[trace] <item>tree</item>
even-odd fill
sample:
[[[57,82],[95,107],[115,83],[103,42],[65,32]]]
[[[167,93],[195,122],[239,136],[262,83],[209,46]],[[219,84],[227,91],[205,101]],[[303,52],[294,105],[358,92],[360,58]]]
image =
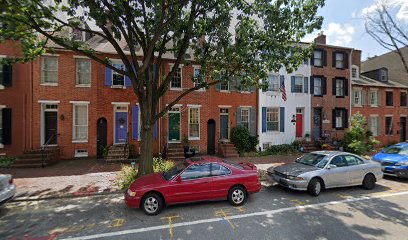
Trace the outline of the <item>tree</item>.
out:
[[[306,46],[299,41],[306,35],[321,27],[323,17],[316,16],[317,8],[324,6],[324,0],[259,0],[255,1],[237,0],[55,0],[49,5],[40,0],[1,0],[0,5],[0,20],[3,24],[0,34],[0,41],[12,40],[21,42],[22,55],[6,59],[9,63],[30,61],[47,51],[53,51],[46,43],[52,42],[66,49],[78,52],[130,78],[134,92],[138,99],[141,112],[141,159],[138,172],[142,175],[153,171],[152,164],[153,124],[182,98],[195,90],[240,77],[242,87],[255,86],[264,88],[265,84],[259,84],[260,79],[266,79],[267,71],[277,71],[282,65],[291,71],[302,63],[312,52],[313,45]],[[171,81],[180,64],[188,65],[193,62],[201,66],[201,74],[191,79],[197,83],[194,88],[183,90],[177,98],[162,109],[158,109],[158,102],[167,92]],[[113,64],[85,42],[76,41],[67,33],[70,28],[101,37],[112,45],[125,66],[126,70],[116,68]],[[174,65],[169,73],[159,75],[152,72],[154,63],[160,67],[165,53],[172,53],[175,58]],[[140,47],[143,57],[136,56],[136,52]],[[186,58],[187,52],[192,52],[193,58]],[[85,27],[83,23],[87,23],[96,27]],[[123,41],[128,48],[128,52],[123,49]]]
[[[393,17],[390,12],[391,6],[384,1],[379,1],[374,11],[369,13],[365,14],[365,28],[367,33],[373,38],[383,47],[391,51],[395,51],[401,59],[404,69],[408,74],[407,56],[402,53],[401,48],[408,46],[408,25],[404,25],[396,21]]]

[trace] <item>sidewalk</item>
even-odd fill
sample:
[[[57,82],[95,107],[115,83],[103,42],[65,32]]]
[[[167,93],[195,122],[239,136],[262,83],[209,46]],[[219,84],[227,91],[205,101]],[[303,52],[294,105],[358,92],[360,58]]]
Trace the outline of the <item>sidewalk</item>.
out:
[[[0,169],[0,173],[6,173],[13,174],[14,182],[17,187],[17,192],[13,201],[24,201],[44,199],[64,198],[97,195],[108,194],[122,192],[116,185],[116,173],[120,170],[121,164],[105,164],[103,161],[91,159],[85,159],[83,160],[76,160],[62,161],[53,166],[45,168],[17,169]],[[293,162],[296,156],[267,156],[263,157],[257,157],[231,158],[230,160],[237,162],[250,162],[255,164],[260,171],[260,179],[262,180],[267,168],[289,162]]]

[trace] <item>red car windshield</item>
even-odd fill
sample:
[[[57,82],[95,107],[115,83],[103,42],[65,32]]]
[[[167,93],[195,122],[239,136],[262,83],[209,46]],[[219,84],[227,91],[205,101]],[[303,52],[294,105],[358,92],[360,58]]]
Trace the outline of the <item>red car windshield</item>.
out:
[[[177,164],[172,168],[168,171],[162,174],[162,175],[166,180],[170,180],[172,179],[181,172],[187,167],[190,165],[186,162],[182,162]]]

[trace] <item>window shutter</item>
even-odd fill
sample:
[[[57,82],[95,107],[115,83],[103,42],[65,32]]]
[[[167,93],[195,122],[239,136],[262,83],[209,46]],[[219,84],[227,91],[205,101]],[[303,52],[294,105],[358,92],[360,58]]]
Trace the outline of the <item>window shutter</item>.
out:
[[[3,68],[3,81],[2,85],[5,87],[9,87],[12,86],[12,66],[10,65],[4,65],[2,66]]]
[[[262,132],[266,132],[267,128],[266,115],[266,107],[262,107]]]
[[[372,124],[372,122],[374,118],[370,117],[368,118],[367,119],[367,129],[365,129],[371,132]]]
[[[285,84],[285,76],[284,75],[280,75],[280,82],[279,89],[280,87],[280,86]]]
[[[314,51],[313,54],[311,58],[310,57],[310,62],[311,66],[314,66]]]
[[[295,91],[295,76],[291,76],[291,92],[294,93]]]
[[[344,59],[343,57],[344,64],[344,68],[347,69],[348,68],[348,64],[349,60],[348,57],[348,53],[344,53]]]
[[[2,121],[3,125],[2,134],[2,143],[5,145],[9,145],[11,144],[12,126],[12,110],[9,108],[3,108],[2,111]]]
[[[380,136],[381,134],[381,130],[380,117],[375,118],[377,119],[377,135]]]
[[[335,96],[336,96],[336,78],[333,78],[332,81],[332,95]]]
[[[312,75],[310,78],[310,94],[312,94],[313,96],[314,92],[314,78]]]
[[[129,77],[127,76],[125,76],[125,86],[127,87],[131,87],[131,81]]]
[[[363,106],[367,105],[367,100],[366,102],[367,98],[366,92],[365,90],[361,90],[361,102],[362,106]],[[354,96],[355,95],[351,94],[351,97],[354,98]]]
[[[343,127],[345,128],[348,128],[348,113],[347,109],[344,109],[343,112],[343,121],[344,119],[343,123]]]
[[[351,91],[351,95],[350,99],[351,97],[350,101],[353,106],[356,104],[355,99],[354,95],[355,96],[354,92],[355,94],[356,90],[354,89],[352,89]]]
[[[323,55],[322,53],[323,59],[323,66],[327,66],[327,51],[325,50],[323,50]]]
[[[345,79],[343,80],[344,84],[344,96],[348,96],[349,88],[348,79]]]
[[[280,107],[280,124],[279,122],[280,128],[280,132],[284,132],[285,130],[285,109],[284,107]]]
[[[112,86],[112,69],[106,66],[105,69],[105,86]]]
[[[336,53],[334,50],[332,53],[332,67],[335,68],[336,66]]]
[[[251,135],[256,136],[256,122],[255,109],[251,107],[250,110],[250,131]]]
[[[322,79],[322,95],[326,95],[327,93],[327,79],[328,78],[324,77]]]
[[[308,87],[309,83],[308,85],[309,79],[308,77],[304,77],[304,93],[308,93],[308,91],[309,85]]]
[[[336,109],[333,109],[332,112],[332,128],[336,128],[336,118],[335,113],[336,115]]]
[[[242,125],[241,122],[241,108],[239,107],[237,108],[236,119],[236,126],[239,127]]]
[[[378,90],[380,91],[377,91],[377,106],[381,106],[382,102],[381,101],[381,95],[382,91]]]
[[[137,105],[133,106],[132,107],[132,139],[134,140],[138,140],[139,138],[139,106]]]

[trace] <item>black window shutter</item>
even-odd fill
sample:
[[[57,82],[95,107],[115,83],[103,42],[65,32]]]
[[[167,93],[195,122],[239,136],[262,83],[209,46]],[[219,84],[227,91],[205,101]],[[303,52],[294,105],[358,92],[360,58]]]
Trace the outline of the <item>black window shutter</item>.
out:
[[[3,122],[2,131],[2,143],[5,145],[10,145],[11,143],[11,126],[12,122],[11,117],[11,109],[9,108],[3,108],[2,111],[2,124]]]
[[[336,53],[334,50],[332,53],[332,67],[336,67]]]
[[[310,94],[313,95],[314,93],[314,78],[312,75],[310,78]]]
[[[335,96],[336,94],[336,78],[333,78],[332,81],[332,95]]]
[[[2,85],[6,87],[10,87],[12,84],[12,66],[10,65],[3,65],[3,81]]]
[[[349,88],[348,83],[348,79],[344,79],[344,95],[347,96],[348,96],[348,92]]]
[[[343,124],[344,128],[348,128],[348,113],[347,109],[344,109],[343,111],[343,115],[344,123]]]
[[[348,54],[346,53],[344,53],[344,68],[347,69],[348,67],[348,61],[349,63]]]
[[[322,51],[323,61],[323,66],[327,66],[327,51],[325,50]]]
[[[327,93],[327,79],[326,77],[322,77],[322,95],[326,95]]]
[[[336,109],[333,109],[332,112],[332,128],[336,128]]]
[[[313,51],[313,56],[311,57],[310,62],[311,66],[314,66],[314,53]]]

